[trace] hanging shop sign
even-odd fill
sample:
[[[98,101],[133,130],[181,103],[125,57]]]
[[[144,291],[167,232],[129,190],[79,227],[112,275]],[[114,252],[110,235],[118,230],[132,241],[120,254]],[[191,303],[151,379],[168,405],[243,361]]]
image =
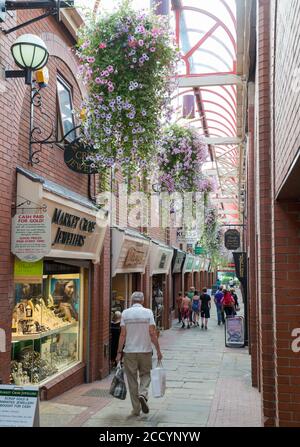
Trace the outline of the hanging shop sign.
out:
[[[194,251],[195,255],[198,255],[205,254],[205,249],[203,247],[196,245]]]
[[[185,262],[183,268],[183,273],[187,273],[192,272],[194,261],[194,256],[192,255],[187,254],[185,260]]]
[[[161,244],[153,243],[152,241],[150,252],[150,276],[157,274],[168,274],[170,269],[171,264],[173,255],[173,249],[168,248],[168,247]]]
[[[224,236],[225,246],[227,249],[231,250],[235,250],[239,248],[240,246],[240,234],[238,230],[232,229],[226,231]]]
[[[44,256],[59,258],[84,259],[99,262],[101,250],[107,226],[107,220],[102,212],[95,207],[88,199],[62,186],[39,177],[38,180],[32,181],[31,177],[33,174],[26,171],[25,174],[18,173],[17,182],[18,182],[17,191],[22,196],[35,203],[41,203],[47,208],[48,220],[48,230],[47,249],[42,252],[39,258],[30,259],[31,262],[40,259]],[[21,260],[28,261],[29,259],[22,257]]]
[[[28,262],[35,262],[41,259],[50,253],[51,249],[51,222],[48,214],[41,211],[36,213],[21,213],[14,216],[12,220],[12,231],[11,250],[20,260]]]
[[[16,387],[12,385],[0,385],[0,427],[39,427],[39,394],[38,387]]]
[[[127,233],[114,227],[112,231],[112,249],[113,253],[112,266],[112,277],[119,273],[144,273],[146,266],[150,245],[150,241],[146,238],[136,232],[136,238],[133,234],[134,232]]]
[[[234,252],[233,255],[235,264],[235,269],[237,278],[242,282],[247,280],[247,257],[246,252]]]
[[[177,250],[176,251],[174,256],[173,267],[173,273],[180,273],[182,269],[182,267],[185,257],[185,253],[181,251]]]
[[[241,316],[236,316],[234,317],[226,318],[225,325],[225,345],[228,347],[242,347],[245,345],[244,336],[244,318]]]
[[[97,171],[92,162],[88,160],[89,155],[93,154],[93,149],[90,147],[83,144],[80,139],[76,139],[76,140],[70,143],[65,145],[64,150],[64,160],[69,169],[78,173],[85,174],[95,174]]]
[[[14,263],[14,281],[17,283],[32,283],[36,284],[38,283],[42,283],[43,273],[43,260],[35,262],[26,262],[19,260],[16,256]]]

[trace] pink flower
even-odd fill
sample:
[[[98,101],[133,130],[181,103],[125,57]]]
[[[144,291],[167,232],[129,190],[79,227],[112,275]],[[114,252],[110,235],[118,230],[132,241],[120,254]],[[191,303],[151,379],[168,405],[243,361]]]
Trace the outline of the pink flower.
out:
[[[99,48],[102,49],[106,48],[107,47],[106,43],[102,42],[99,44]]]
[[[102,84],[102,79],[100,77],[96,77],[95,79],[95,83],[98,84]]]
[[[157,37],[159,35],[160,31],[160,29],[158,28],[153,28],[152,31],[152,35],[153,37]]]
[[[113,92],[114,90],[114,89],[113,85],[109,85],[108,90],[109,92]]]
[[[139,46],[143,46],[144,44],[144,42],[141,38],[138,42]]]
[[[114,69],[112,65],[109,65],[107,68],[108,72],[110,72],[110,73],[114,71]]]
[[[95,57],[91,56],[89,57],[87,57],[87,62],[90,63],[94,63],[95,61]]]
[[[150,52],[155,52],[156,50],[156,48],[154,47],[150,47]]]

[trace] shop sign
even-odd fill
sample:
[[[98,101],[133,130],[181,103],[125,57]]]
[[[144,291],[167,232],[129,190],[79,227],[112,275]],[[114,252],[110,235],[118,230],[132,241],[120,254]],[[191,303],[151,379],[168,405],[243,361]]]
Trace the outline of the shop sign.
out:
[[[197,255],[205,254],[205,250],[204,248],[200,246],[196,246],[194,251],[196,256]]]
[[[177,239],[176,237],[177,242],[185,242],[185,238],[184,229],[182,228],[178,228],[177,231]]]
[[[39,426],[39,394],[38,387],[16,387],[13,385],[0,385],[0,427],[35,427]]]
[[[226,231],[224,236],[225,242],[225,247],[230,250],[235,250],[239,248],[240,246],[240,234],[238,230],[232,229],[233,230],[228,230]]]
[[[177,252],[174,263],[173,268],[173,273],[180,273],[181,271],[183,262],[185,257],[185,253],[179,252]]]
[[[193,269],[195,271],[199,271],[200,267],[200,265],[201,259],[198,257],[196,257],[194,262]]]
[[[240,316],[234,316],[236,317],[232,317],[226,318],[225,325],[225,345],[228,347],[243,347],[245,342],[244,341],[244,318]]]
[[[159,269],[164,269],[165,267],[166,262],[167,258],[167,255],[164,253],[162,253],[159,264],[159,268],[158,266]]]
[[[93,149],[91,147],[87,146],[79,139],[78,139],[66,145],[65,144],[64,153],[64,160],[69,169],[78,173],[85,174],[93,174],[97,172],[96,168],[92,166],[92,162],[86,158],[93,153]]]
[[[236,274],[237,278],[242,282],[246,280],[247,278],[247,259],[246,252],[234,252],[233,255],[234,257]]]
[[[57,202],[53,202],[46,199],[48,210],[51,217],[51,234],[52,250],[55,254],[56,257],[58,252],[60,256],[67,256],[68,252],[72,253],[73,256],[83,256],[87,259],[98,259],[99,248],[101,247],[104,233],[103,229],[98,222],[95,214],[84,212],[65,206],[58,206]]]
[[[50,253],[51,247],[51,223],[48,214],[42,213],[36,213],[16,214],[12,220],[12,238],[11,247],[12,253],[16,255],[21,260],[28,262],[35,262],[41,259]]]
[[[194,261],[194,256],[188,255],[187,256],[185,260],[185,264],[183,268],[183,273],[190,272],[191,272],[193,267]]]
[[[145,254],[143,250],[138,250],[138,249],[134,247],[130,247],[128,250],[127,255],[124,262],[124,267],[130,267],[130,268],[138,266],[142,264],[144,260]]]
[[[42,283],[43,271],[43,260],[35,262],[26,262],[22,261],[15,257],[14,266],[14,281],[17,283]]]
[[[96,226],[96,221],[86,219],[85,217],[81,217],[64,211],[61,209],[55,208],[52,218],[52,223],[59,226],[56,232],[52,245],[61,244],[68,246],[79,247],[83,247],[85,243],[86,234],[90,234],[95,232]],[[77,232],[73,232],[62,230],[61,227],[64,227]],[[85,234],[81,234],[81,232],[85,233]]]

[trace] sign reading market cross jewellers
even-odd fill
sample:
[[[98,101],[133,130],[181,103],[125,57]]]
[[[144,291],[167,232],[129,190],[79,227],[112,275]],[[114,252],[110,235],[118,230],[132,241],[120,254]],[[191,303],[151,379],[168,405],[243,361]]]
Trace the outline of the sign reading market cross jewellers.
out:
[[[12,253],[16,255],[20,260],[28,262],[35,262],[41,259],[45,256],[48,255],[51,249],[51,222],[48,214],[41,212],[39,213],[24,213],[15,215],[12,220],[12,236],[11,247]]]
[[[92,147],[87,146],[78,138],[72,142],[65,145],[64,152],[64,160],[67,166],[73,171],[83,174],[93,174],[97,172],[92,162],[88,160],[88,156],[93,153]]]
[[[13,385],[0,385],[0,427],[35,427],[39,426],[39,394],[38,387],[29,386],[23,387],[17,387]]]

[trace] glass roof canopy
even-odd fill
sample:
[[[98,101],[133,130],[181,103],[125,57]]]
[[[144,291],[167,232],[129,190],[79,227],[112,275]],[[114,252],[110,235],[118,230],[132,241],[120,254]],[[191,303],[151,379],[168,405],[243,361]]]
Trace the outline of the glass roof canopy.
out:
[[[218,205],[220,216],[224,223],[236,224],[240,222],[240,177],[241,155],[240,146],[242,138],[241,123],[238,119],[239,107],[238,95],[241,88],[241,82],[237,75],[237,8],[235,0],[172,0],[172,5],[177,42],[181,51],[181,61],[178,76],[178,92],[176,100],[176,121],[182,122],[182,102],[184,96],[194,94],[197,116],[188,122],[197,127],[206,138],[209,145],[211,162],[205,165],[207,175],[217,176],[219,183],[219,188],[212,200]]]
[[[241,222],[241,212],[243,208],[243,197],[240,193],[243,188],[244,177],[243,168],[245,131],[244,112],[245,97],[246,91],[243,77],[245,69],[244,55],[245,15],[245,2],[233,0],[170,0],[170,20],[175,32],[176,40],[181,52],[181,63],[178,70],[178,88],[174,103],[174,121],[181,123],[187,122],[182,117],[182,104],[184,95],[193,95],[195,99],[196,111],[195,118],[187,121],[192,125],[197,127],[200,133],[204,135],[208,144],[211,161],[205,164],[204,168],[207,175],[218,176],[219,189],[212,199],[218,205],[219,215],[224,223],[237,224]],[[110,10],[119,3],[111,0],[90,0],[90,7],[98,6],[98,10],[103,9]],[[133,6],[139,9],[145,9],[149,8],[151,1],[147,0],[133,0]],[[166,0],[154,1],[152,3],[162,3]]]

